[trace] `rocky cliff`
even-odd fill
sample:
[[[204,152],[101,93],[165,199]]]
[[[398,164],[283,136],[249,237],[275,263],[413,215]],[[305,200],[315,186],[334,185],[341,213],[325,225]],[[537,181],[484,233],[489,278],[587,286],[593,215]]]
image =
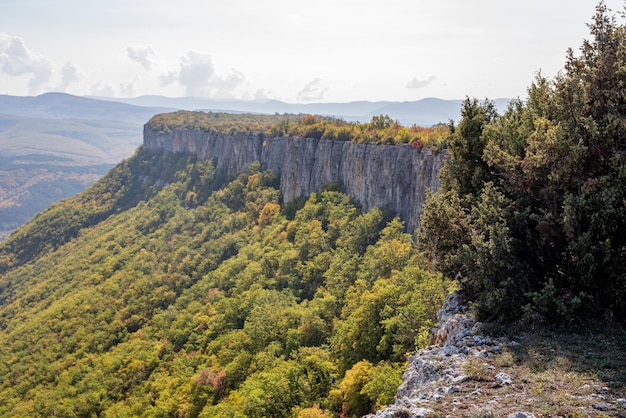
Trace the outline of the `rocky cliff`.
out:
[[[589,335],[568,333],[564,338],[555,337],[553,329],[538,337],[533,325],[528,330],[494,337],[487,333],[485,325],[475,320],[466,302],[456,291],[449,295],[438,313],[439,326],[433,330],[431,344],[408,357],[408,364],[393,404],[363,418],[491,417],[526,418],[562,416],[577,417],[625,417],[626,405],[622,384],[600,377],[605,371],[590,373],[584,361],[577,360],[574,351],[578,350],[585,359],[597,355],[603,358],[608,357],[607,334],[602,334],[596,350],[588,340]]]
[[[406,231],[413,233],[418,226],[427,189],[437,190],[439,186],[438,174],[446,155],[425,149],[418,150],[406,144],[397,145],[358,144],[323,139],[280,137],[270,137],[254,133],[241,133],[230,135],[217,134],[199,130],[177,129],[168,132],[154,131],[147,124],[144,128],[144,148],[151,150],[161,149],[172,152],[191,152],[203,160],[214,160],[218,172],[232,177],[242,172],[247,164],[259,161],[263,170],[273,170],[280,178],[280,187],[285,202],[318,191],[322,185],[334,181],[341,181],[348,193],[358,201],[366,211],[374,207],[386,207],[406,221]]]

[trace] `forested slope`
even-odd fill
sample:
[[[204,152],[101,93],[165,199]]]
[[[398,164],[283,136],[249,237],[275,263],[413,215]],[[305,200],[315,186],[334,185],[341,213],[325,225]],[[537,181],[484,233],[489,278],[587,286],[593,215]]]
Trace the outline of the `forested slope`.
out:
[[[406,353],[423,344],[450,285],[442,276],[428,271],[409,235],[402,233],[402,223],[377,209],[362,214],[347,196],[333,187],[281,208],[275,177],[254,167],[228,183],[215,177],[211,162],[197,163],[191,155],[154,153],[140,150],[85,192],[46,211],[1,246],[0,309],[0,416],[304,416],[359,415],[391,401],[399,383]]]

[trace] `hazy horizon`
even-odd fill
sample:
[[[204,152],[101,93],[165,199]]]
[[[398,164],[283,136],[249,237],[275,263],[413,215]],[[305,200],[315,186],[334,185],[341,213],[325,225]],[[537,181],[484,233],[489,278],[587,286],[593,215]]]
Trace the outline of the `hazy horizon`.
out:
[[[382,4],[371,0],[334,2],[323,0],[314,4],[270,0],[266,2],[181,0],[174,5],[164,0],[125,2],[118,0],[95,4],[72,0],[25,0],[0,3],[0,94],[24,96],[56,91],[82,96],[125,98],[149,95],[244,100],[266,99],[294,103],[343,103],[355,101],[414,101],[426,98],[461,99],[466,96],[489,99],[526,97],[526,90],[539,70],[547,77],[554,77],[563,66],[568,47],[576,51],[589,35],[587,24],[592,20],[597,2],[584,0],[522,2],[443,0],[438,3],[402,0]],[[623,9],[623,1],[611,0],[604,3],[616,12]]]

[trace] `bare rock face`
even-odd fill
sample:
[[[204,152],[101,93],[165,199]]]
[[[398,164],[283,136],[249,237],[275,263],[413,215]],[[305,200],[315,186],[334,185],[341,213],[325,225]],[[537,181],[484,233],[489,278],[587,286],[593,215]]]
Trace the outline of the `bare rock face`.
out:
[[[438,175],[445,158],[445,153],[435,153],[427,149],[418,150],[407,144],[397,145],[358,144],[324,139],[280,137],[269,137],[254,133],[240,133],[232,135],[225,135],[188,129],[177,129],[167,133],[151,130],[147,124],[144,128],[144,148],[151,150],[161,149],[171,152],[190,152],[196,154],[200,160],[214,160],[217,172],[233,177],[243,172],[248,164],[259,161],[263,170],[273,170],[280,178],[280,187],[285,202],[320,190],[322,185],[338,180],[344,185],[346,192],[356,199],[366,211],[375,207],[388,208],[406,222],[406,231],[414,233],[418,226],[427,190],[436,191],[439,187]]]
[[[434,330],[431,345],[418,351],[408,359],[408,367],[404,374],[402,383],[398,389],[395,399],[395,403],[387,408],[369,416],[371,418],[392,418],[400,416],[410,418],[431,416],[432,410],[428,409],[430,401],[440,399],[459,391],[458,385],[470,379],[464,372],[466,360],[472,357],[485,357],[488,352],[499,351],[499,346],[489,337],[481,335],[481,324],[475,321],[457,292],[449,295],[438,313],[440,324],[438,328]]]

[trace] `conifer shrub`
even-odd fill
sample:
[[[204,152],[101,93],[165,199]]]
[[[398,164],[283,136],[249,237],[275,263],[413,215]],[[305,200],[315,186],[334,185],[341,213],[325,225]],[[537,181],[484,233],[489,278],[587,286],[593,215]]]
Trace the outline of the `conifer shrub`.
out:
[[[481,318],[509,320],[525,317],[565,323],[590,315],[602,318],[626,319],[626,157],[626,27],[609,14],[607,7],[601,2],[590,25],[591,39],[583,42],[579,56],[568,50],[564,70],[551,81],[539,74],[528,90],[528,98],[523,102],[515,99],[503,115],[496,114],[493,103],[466,99],[463,105],[461,122],[451,128],[447,142],[450,154],[442,173],[442,190],[428,198],[423,216],[420,242],[438,268],[450,277],[456,277]]]

